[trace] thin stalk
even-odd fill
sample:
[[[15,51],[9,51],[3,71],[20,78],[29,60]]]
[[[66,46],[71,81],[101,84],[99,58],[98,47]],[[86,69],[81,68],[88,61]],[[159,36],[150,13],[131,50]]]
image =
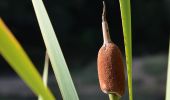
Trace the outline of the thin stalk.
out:
[[[46,87],[47,87],[48,77],[49,63],[49,57],[47,52],[46,50],[45,59],[44,67],[43,74],[43,82]],[[43,100],[41,96],[39,94],[38,99],[39,100]]]
[[[45,59],[44,67],[43,76],[43,81],[45,86],[47,86],[48,79],[48,75],[49,65],[49,57],[47,52],[46,50]]]
[[[166,100],[170,100],[170,39],[169,41],[169,52],[168,63],[168,67],[167,76],[167,80],[166,93]]]
[[[113,94],[107,94],[109,95],[109,99],[112,100],[119,100],[119,97],[117,95]]]

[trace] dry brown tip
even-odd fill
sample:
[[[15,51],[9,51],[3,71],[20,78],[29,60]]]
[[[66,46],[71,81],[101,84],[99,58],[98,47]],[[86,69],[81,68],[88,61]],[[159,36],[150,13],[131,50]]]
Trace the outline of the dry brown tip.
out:
[[[102,21],[106,21],[106,11],[105,2],[103,0],[103,10],[102,17]]]
[[[103,7],[102,20],[102,24],[103,36],[104,44],[112,42],[110,37],[108,24],[106,18],[106,8],[104,0],[103,2]]]

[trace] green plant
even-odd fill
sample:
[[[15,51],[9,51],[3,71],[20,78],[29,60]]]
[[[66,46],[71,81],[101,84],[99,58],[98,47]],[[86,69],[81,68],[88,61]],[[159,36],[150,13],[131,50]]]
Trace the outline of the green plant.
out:
[[[54,97],[47,87],[43,84],[42,80],[40,77],[40,75],[35,68],[20,45],[12,34],[7,28],[1,20],[0,29],[0,34],[1,38],[0,43],[0,52],[2,56],[3,56],[19,75],[28,85],[39,97],[40,98],[47,100],[54,100]],[[52,27],[51,22],[50,22],[44,6],[41,0],[32,0],[37,15],[38,21],[39,21],[41,30],[44,34],[42,34],[44,38],[45,43],[47,47],[47,49],[52,65],[54,72],[57,77],[57,80],[64,100],[78,100],[78,97],[75,89],[69,72],[62,53],[58,42]],[[44,77],[48,75],[44,73]],[[46,81],[46,78],[43,79]],[[44,70],[47,71],[47,69]],[[43,26],[46,25],[48,26]]]
[[[0,53],[11,66],[16,72],[25,82],[33,91],[35,94],[39,95],[43,98],[47,100],[54,100],[54,97],[48,88],[45,87],[39,73],[38,72],[35,68],[35,67],[30,60],[23,49],[15,38],[5,25],[2,20],[1,18],[0,20]]]
[[[39,99],[50,100],[54,100],[55,98],[49,89],[47,85],[48,69],[48,58],[45,62],[44,72],[43,77],[43,81],[40,76],[40,75],[33,64],[28,57],[23,49],[19,43],[5,25],[1,19],[0,22],[0,53],[16,72],[25,82],[32,90],[35,94],[39,96]],[[64,100],[79,100],[79,99],[70,74],[59,44],[52,26],[42,0],[32,0],[33,5],[38,21],[41,31],[44,40],[48,55],[51,63],[61,92],[62,96]],[[122,22],[124,34],[125,47],[126,53],[127,68],[128,76],[128,84],[129,88],[130,100],[132,100],[132,45],[131,30],[131,26],[130,5],[130,0],[120,0],[120,5],[122,18]],[[118,100],[117,96],[115,96],[111,94],[109,94],[109,98],[112,100]]]
[[[166,100],[170,100],[170,94],[169,96],[170,92],[170,39],[169,42],[169,51],[168,62],[168,66],[167,77],[167,81],[166,94]]]
[[[49,65],[49,57],[47,52],[46,50],[45,59],[44,67],[43,74],[43,78],[42,76],[44,84],[47,88],[48,79],[48,75]],[[39,95],[38,100],[43,100],[43,97],[42,99],[41,95]]]
[[[131,11],[130,0],[119,0],[120,4],[121,13],[122,19],[122,23],[124,38],[125,49],[126,59],[127,73],[128,77],[128,81],[129,95],[129,100],[133,100],[133,96],[132,85],[132,39],[131,24]]]
[[[109,94],[109,99],[112,100],[119,100],[119,97],[118,96],[113,94]]]
[[[55,34],[54,30],[52,26],[46,10],[42,1],[43,0],[32,0],[33,6],[38,20],[41,31],[47,50],[52,66],[53,69],[59,86],[62,96],[64,100],[78,100],[78,96],[71,78],[68,68],[63,55],[57,39],[55,35]]]

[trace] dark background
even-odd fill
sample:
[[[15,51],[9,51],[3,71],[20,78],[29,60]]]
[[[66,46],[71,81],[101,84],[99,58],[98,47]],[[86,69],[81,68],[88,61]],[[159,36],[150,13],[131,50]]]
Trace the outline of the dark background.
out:
[[[103,94],[100,90],[97,77],[97,71],[96,60],[98,51],[103,42],[102,37],[101,21],[102,7],[102,0],[43,0],[47,10],[55,31],[69,68],[79,95],[81,100],[99,100],[108,99],[107,95]],[[167,62],[168,48],[170,20],[170,0],[131,0],[132,25],[133,51],[133,79],[134,100],[162,100],[165,98],[166,78]],[[31,0],[0,0],[0,17],[3,19],[19,41],[41,73],[42,73],[45,52],[45,48],[38,24],[32,5]],[[31,100],[36,100],[36,97],[28,88],[5,61],[1,56],[0,58],[0,100]],[[122,28],[119,4],[119,0],[105,0],[107,8],[107,18],[109,25],[111,37],[114,43],[118,45],[124,56],[124,45]],[[56,97],[61,98],[54,76],[52,69],[50,69],[49,84],[50,87],[53,91]],[[123,95],[123,100],[128,100],[127,90],[124,97]]]

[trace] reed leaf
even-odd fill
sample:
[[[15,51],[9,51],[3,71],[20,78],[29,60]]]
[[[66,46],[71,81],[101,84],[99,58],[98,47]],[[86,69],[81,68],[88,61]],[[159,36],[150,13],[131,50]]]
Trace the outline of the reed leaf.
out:
[[[6,26],[2,20],[1,18],[0,20],[0,53],[4,58],[10,65],[15,71],[25,82],[32,90],[36,95],[40,95],[44,100],[52,100],[56,99],[54,97],[48,88],[44,86],[43,82],[40,75],[35,67],[32,63],[19,43],[16,39],[12,34],[11,32]]]
[[[122,19],[122,23],[124,38],[125,49],[126,59],[127,70],[128,82],[129,96],[129,100],[133,100],[132,81],[132,39],[131,24],[131,13],[130,0],[119,0],[120,4],[121,14]]]
[[[167,80],[166,93],[166,100],[170,100],[170,39],[169,41],[169,52],[168,63],[168,67],[167,76]]]
[[[42,1],[43,0],[32,0],[33,5],[37,18],[41,31],[43,39],[44,39],[45,45],[47,49],[48,53],[52,66],[53,69],[58,83],[58,85],[60,89],[62,96],[64,100],[79,100],[77,93],[75,88],[69,71],[63,55],[59,44],[53,28],[49,18],[46,10]]]

